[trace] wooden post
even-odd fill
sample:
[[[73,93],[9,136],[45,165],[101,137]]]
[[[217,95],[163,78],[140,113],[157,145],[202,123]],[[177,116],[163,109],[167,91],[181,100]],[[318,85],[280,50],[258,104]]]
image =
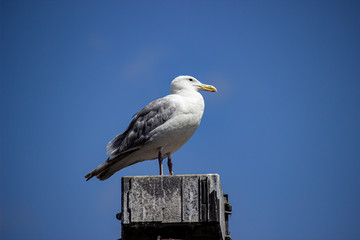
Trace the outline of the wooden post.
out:
[[[210,240],[227,240],[231,239],[229,235],[228,226],[228,215],[231,214],[231,208],[226,194],[224,197],[220,182],[220,178],[218,174],[201,174],[199,175],[148,176],[131,176],[122,178],[122,213],[117,215],[122,224],[122,240],[140,240],[181,239],[186,240],[190,239],[195,240],[205,239]]]

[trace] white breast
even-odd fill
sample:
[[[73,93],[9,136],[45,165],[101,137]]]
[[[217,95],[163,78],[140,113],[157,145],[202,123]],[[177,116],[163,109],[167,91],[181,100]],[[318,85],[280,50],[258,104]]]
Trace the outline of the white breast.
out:
[[[203,98],[201,94],[197,92],[193,92],[190,94],[172,94],[168,96],[170,101],[174,101],[176,104],[176,110],[171,119],[156,129],[157,134],[153,135],[153,139],[158,139],[152,145],[154,144],[160,148],[162,148],[163,154],[167,156],[175,152],[185,144],[192,136],[196,130],[200,123],[203,115],[204,109],[204,102]]]

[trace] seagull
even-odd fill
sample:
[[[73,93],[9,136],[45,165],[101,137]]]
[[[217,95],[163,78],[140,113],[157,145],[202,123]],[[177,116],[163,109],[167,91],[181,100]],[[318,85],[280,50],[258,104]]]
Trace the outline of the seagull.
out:
[[[172,154],[181,148],[192,136],[200,124],[204,110],[204,100],[199,91],[203,91],[218,92],[214,86],[203,84],[195,78],[191,76],[178,76],[170,83],[170,94],[162,98],[153,101],[141,110],[135,114],[127,129],[109,142],[106,148],[106,154],[110,154],[107,160],[85,176],[87,181],[95,176],[100,180],[106,180],[118,171],[126,167],[142,161],[158,159],[160,175],[164,174],[162,165],[163,159],[168,158],[168,164],[169,174],[173,176],[173,165],[171,160]]]

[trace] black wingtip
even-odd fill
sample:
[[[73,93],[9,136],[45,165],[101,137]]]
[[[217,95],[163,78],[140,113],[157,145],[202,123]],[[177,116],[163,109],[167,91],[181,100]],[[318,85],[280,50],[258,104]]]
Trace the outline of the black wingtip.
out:
[[[85,178],[87,178],[86,181],[90,180],[94,175],[93,176],[93,172],[88,173],[86,176],[85,174]]]

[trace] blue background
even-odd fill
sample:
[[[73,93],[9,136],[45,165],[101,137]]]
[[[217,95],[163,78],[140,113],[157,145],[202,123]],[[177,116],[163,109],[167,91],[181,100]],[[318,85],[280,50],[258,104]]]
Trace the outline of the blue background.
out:
[[[229,223],[232,239],[253,240],[360,239],[360,1],[105,1],[2,1],[1,4],[0,146],[1,172],[0,223],[1,239],[116,239],[120,237],[120,224],[114,217],[120,210],[120,176],[158,174],[157,162],[149,161],[126,168],[105,182],[94,179],[85,183],[84,175],[106,159],[105,150],[107,142],[127,127],[132,115],[152,100],[168,94],[170,81],[178,75],[192,75],[204,83],[215,85],[219,93],[203,92],[207,106],[201,125],[191,140],[173,156],[175,174],[220,173],[224,193],[228,193],[234,210]]]

